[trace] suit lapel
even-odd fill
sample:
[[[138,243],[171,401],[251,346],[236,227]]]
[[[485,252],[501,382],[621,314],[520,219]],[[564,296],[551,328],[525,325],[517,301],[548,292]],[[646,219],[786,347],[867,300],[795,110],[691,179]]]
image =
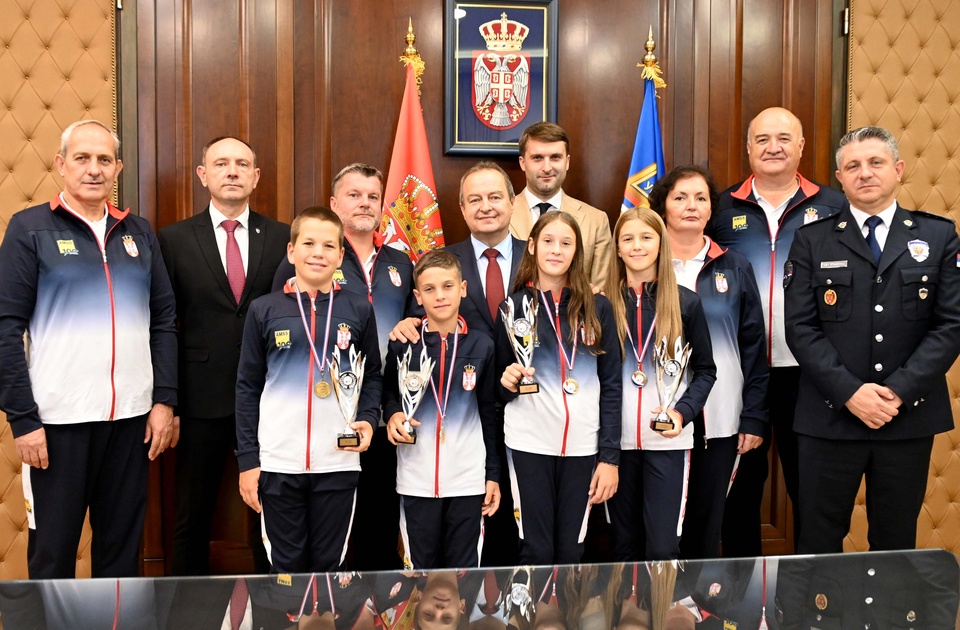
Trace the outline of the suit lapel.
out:
[[[519,266],[526,249],[526,242],[527,241],[515,238],[513,242],[513,251],[509,281],[509,285],[505,294],[510,295],[513,291],[511,290],[516,279]]]
[[[247,270],[244,287],[239,304],[243,304],[247,299],[253,283],[250,278],[255,278],[260,266],[262,259],[264,239],[263,222],[263,217],[251,211],[249,215],[248,226],[248,253]]]
[[[474,304],[477,310],[481,312],[485,321],[492,327],[493,321],[490,315],[483,287],[479,273],[478,264],[471,241],[469,240],[463,242],[458,251],[464,278],[467,282],[467,296]]]
[[[525,189],[515,196],[513,209],[513,213],[511,219],[511,231],[514,236],[525,240],[531,231],[533,226],[530,208],[526,199]]]
[[[898,205],[888,232],[882,253],[877,275],[884,273],[888,267],[894,263],[899,257],[908,251],[908,243],[915,238],[917,225],[911,218],[908,212]]]
[[[863,258],[870,263],[876,265],[874,257],[862,234],[860,229],[849,208],[845,208],[839,215],[835,230],[842,232],[840,238],[840,242],[854,253]]]
[[[207,264],[221,289],[233,300],[233,293],[230,287],[220,256],[209,210],[205,210],[194,224],[194,228],[199,248]]]

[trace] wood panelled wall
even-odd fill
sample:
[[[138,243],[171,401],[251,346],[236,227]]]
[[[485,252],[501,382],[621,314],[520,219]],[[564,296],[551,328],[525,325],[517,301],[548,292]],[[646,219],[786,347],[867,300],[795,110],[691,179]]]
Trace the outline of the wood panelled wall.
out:
[[[191,215],[209,201],[194,172],[202,145],[216,135],[233,134],[249,139],[257,151],[262,177],[251,204],[259,211],[289,222],[299,209],[328,201],[332,176],[348,162],[366,161],[387,171],[404,83],[404,70],[399,61],[408,17],[412,17],[419,49],[426,63],[421,96],[447,243],[467,236],[456,204],[460,174],[479,158],[443,156],[443,6],[442,0],[368,1],[330,0],[242,0],[219,3],[190,0],[138,0],[137,13],[139,186],[122,200],[161,227]],[[693,162],[709,167],[722,187],[732,184],[749,174],[743,140],[749,120],[763,108],[780,104],[791,108],[804,124],[806,142],[801,167],[806,176],[826,182],[833,171],[830,156],[837,86],[842,97],[843,69],[834,62],[839,26],[834,0],[563,0],[559,5],[559,88],[558,121],[570,134],[572,162],[565,189],[614,215],[619,208],[642,99],[639,63],[648,26],[652,23],[667,84],[660,101],[667,166]],[[785,494],[775,478],[766,511],[767,553],[790,551]],[[501,160],[519,191],[524,181],[515,159]],[[236,495],[234,479],[227,480],[225,489]]]

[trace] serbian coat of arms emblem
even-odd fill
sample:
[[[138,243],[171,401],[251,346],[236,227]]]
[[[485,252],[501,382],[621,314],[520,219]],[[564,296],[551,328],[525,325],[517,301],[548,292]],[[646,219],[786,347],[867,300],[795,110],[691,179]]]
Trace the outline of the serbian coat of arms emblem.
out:
[[[529,28],[525,25],[507,18],[505,11],[499,19],[482,24],[479,29],[487,47],[486,51],[473,51],[473,92],[472,96],[474,112],[483,124],[494,130],[504,130],[512,128],[521,122],[528,111],[530,99],[529,94],[530,56],[520,52],[524,41],[529,34]]]

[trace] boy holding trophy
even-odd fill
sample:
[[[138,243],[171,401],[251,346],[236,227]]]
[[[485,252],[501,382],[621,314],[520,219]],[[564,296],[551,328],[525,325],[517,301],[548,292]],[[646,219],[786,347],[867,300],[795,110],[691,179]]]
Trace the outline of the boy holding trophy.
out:
[[[332,278],[343,258],[343,226],[337,215],[327,208],[314,207],[304,211],[293,221],[287,255],[297,274],[280,290],[253,301],[245,325],[237,382],[237,451],[241,496],[250,507],[262,514],[265,542],[274,573],[335,572],[342,565],[353,518],[360,465],[359,454],[367,448],[378,420],[381,394],[380,357],[375,318],[370,301],[341,291]]]
[[[389,343],[384,374],[384,417],[388,419],[387,430],[389,440],[398,446],[397,491],[401,499],[400,529],[405,549],[405,567],[418,569],[478,567],[483,536],[483,516],[493,515],[499,505],[498,464],[494,440],[496,423],[494,345],[489,336],[468,330],[466,322],[459,315],[460,300],[467,294],[458,259],[448,252],[434,249],[423,256],[414,268],[415,296],[426,313],[419,342],[393,341]]]

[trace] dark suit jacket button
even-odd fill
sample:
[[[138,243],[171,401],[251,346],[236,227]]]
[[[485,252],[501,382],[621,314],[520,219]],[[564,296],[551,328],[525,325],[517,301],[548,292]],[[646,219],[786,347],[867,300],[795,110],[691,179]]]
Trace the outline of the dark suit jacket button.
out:
[[[242,318],[244,315],[243,311],[237,311],[236,313],[236,317],[238,318]]]

